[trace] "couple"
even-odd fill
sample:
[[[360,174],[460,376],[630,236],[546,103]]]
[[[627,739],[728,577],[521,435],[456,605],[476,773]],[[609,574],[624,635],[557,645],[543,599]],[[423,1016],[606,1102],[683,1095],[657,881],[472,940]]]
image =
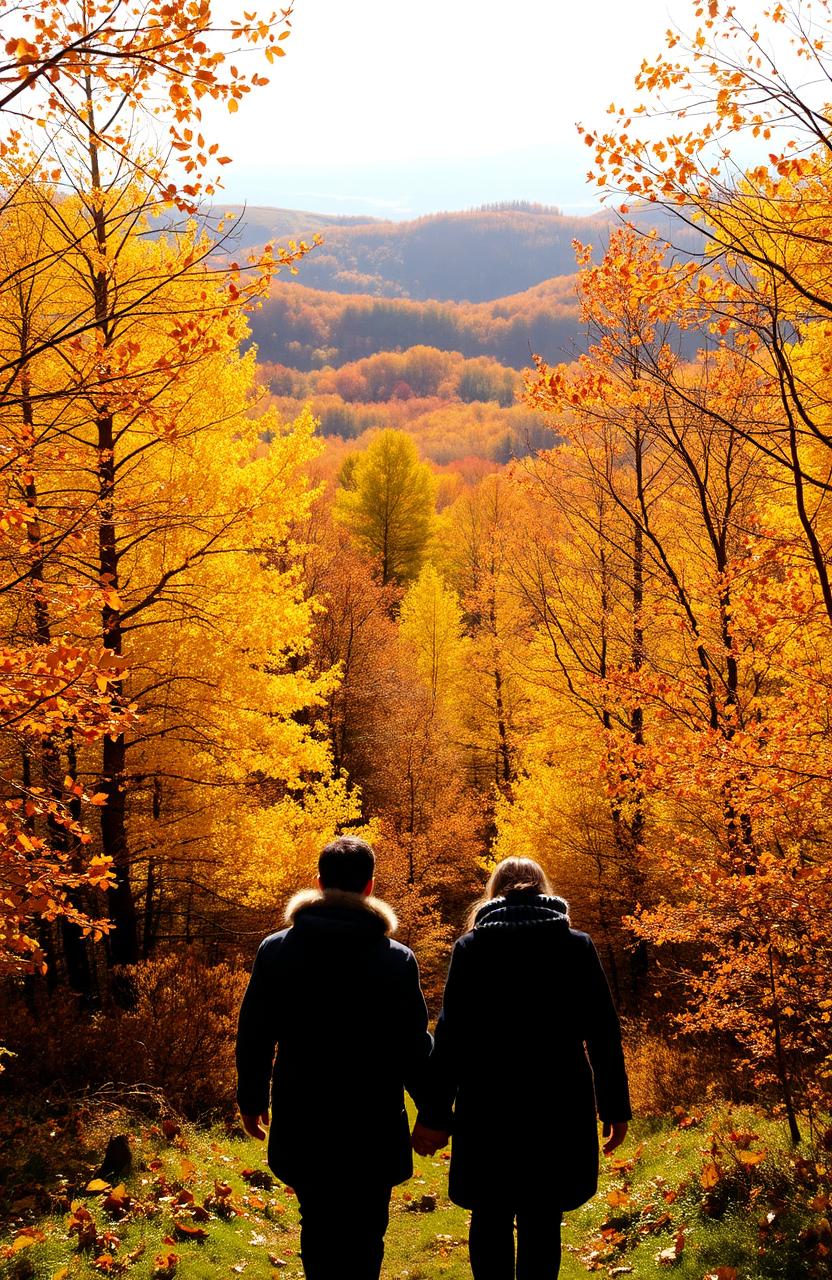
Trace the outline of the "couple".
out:
[[[607,1154],[623,1141],[631,1114],[619,1025],[602,967],[589,936],[571,929],[564,900],[552,896],[543,870],[530,859],[509,858],[498,865],[453,952],[433,1044],[414,953],[390,938],[397,925],[390,907],[373,897],[374,853],[366,842],[345,836],[326,846],[319,859],[319,890],[298,893],[287,907],[287,928],[263,940],[241,1008],[237,1043],[238,1103],[246,1132],[262,1140],[272,1104],[267,1160],[276,1175],[296,1191],[301,1215],[301,1256],[307,1280],[378,1280],[392,1188],[412,1174],[411,1146],[403,1094],[406,1089],[419,1109],[411,1142],[420,1155],[432,1155],[454,1136],[449,1189],[451,1200],[471,1210],[469,1249],[474,1280],[508,1280],[515,1275],[515,1221],[518,1280],[552,1280],[559,1274],[561,1213],[585,1203],[596,1191],[598,1166],[597,1114],[602,1122]]]

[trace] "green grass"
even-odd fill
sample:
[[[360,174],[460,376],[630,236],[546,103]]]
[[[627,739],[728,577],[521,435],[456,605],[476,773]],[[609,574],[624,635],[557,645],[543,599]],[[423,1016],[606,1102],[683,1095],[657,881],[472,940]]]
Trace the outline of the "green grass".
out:
[[[176,1280],[243,1276],[250,1280],[301,1276],[296,1200],[282,1186],[254,1187],[244,1171],[265,1171],[263,1146],[225,1129],[185,1126],[178,1134],[115,1107],[89,1104],[83,1107],[46,1109],[36,1116],[16,1115],[0,1125],[0,1278],[8,1280],[92,1280],[105,1274],[144,1280],[176,1274]],[[597,1199],[566,1218],[563,1280],[595,1275],[648,1277],[665,1275],[694,1280],[713,1274],[729,1280],[768,1280],[807,1280],[828,1275],[832,1265],[832,1233],[829,1228],[831,1176],[823,1162],[793,1155],[781,1127],[754,1110],[715,1108],[698,1115],[635,1123],[629,1140],[606,1169]],[[447,1159],[417,1160],[414,1180],[394,1190],[384,1273],[386,1280],[459,1280],[470,1275],[467,1258],[467,1214],[447,1201]],[[107,1194],[85,1189],[103,1153],[109,1134],[129,1132],[134,1165],[124,1184],[129,1200],[107,1206]],[[79,1251],[77,1234],[67,1234],[75,1206],[91,1214],[96,1246]],[[436,1198],[435,1211],[413,1211],[423,1195]],[[206,1233],[202,1241],[184,1238],[183,1224]],[[157,1261],[173,1254],[177,1260],[172,1269]],[[345,1158],[343,1178],[349,1181],[349,1161]]]

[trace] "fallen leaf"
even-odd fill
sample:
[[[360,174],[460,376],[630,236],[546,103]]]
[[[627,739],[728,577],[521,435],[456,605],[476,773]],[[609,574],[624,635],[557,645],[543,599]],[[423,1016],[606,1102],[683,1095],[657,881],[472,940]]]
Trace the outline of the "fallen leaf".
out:
[[[45,1238],[44,1233],[33,1227],[28,1228],[24,1228],[17,1233],[10,1246],[4,1251],[7,1258],[15,1255],[41,1241]]]
[[[663,1266],[673,1265],[678,1261],[681,1256],[684,1249],[685,1237],[684,1230],[680,1230],[674,1240],[673,1245],[659,1252],[656,1256],[656,1262]]]
[[[611,1207],[616,1208],[625,1206],[631,1203],[631,1197],[626,1191],[614,1188],[607,1193],[606,1198],[607,1204]]]
[[[127,1215],[130,1211],[132,1199],[126,1189],[125,1184],[121,1183],[107,1194],[102,1202],[102,1209],[111,1216],[119,1218]]]
[[[208,1233],[204,1228],[184,1221],[180,1219],[174,1219],[174,1229],[179,1236],[184,1239],[200,1243],[208,1238]]]

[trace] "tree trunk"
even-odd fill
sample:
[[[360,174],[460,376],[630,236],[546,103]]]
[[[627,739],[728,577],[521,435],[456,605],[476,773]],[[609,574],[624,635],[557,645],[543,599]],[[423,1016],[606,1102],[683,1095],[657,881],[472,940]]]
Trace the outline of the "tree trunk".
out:
[[[108,892],[108,903],[112,929],[108,939],[111,963],[122,965],[134,964],[139,958],[137,918],[130,880],[126,817],[125,773],[126,742],[123,733],[114,738],[104,737],[100,790],[108,797],[101,811],[101,828],[103,852],[112,859],[115,884]],[[98,464],[98,556],[101,585],[113,593],[102,608],[102,644],[118,656],[122,653],[121,617],[117,603],[118,577],[118,556],[115,525],[115,444],[113,415],[103,405],[96,415]],[[92,216],[97,250],[101,261],[108,261],[108,237],[96,135],[91,77],[86,76],[88,143],[92,192],[94,196]],[[93,288],[96,327],[102,339],[102,364],[112,339],[108,274],[104,266],[95,272]],[[123,690],[122,681],[111,684],[114,704],[121,705]]]

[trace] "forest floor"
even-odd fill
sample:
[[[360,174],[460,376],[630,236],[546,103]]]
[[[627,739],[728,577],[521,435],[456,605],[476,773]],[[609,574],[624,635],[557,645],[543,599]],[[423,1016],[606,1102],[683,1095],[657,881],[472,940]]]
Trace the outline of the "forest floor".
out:
[[[53,1103],[6,1114],[0,1124],[0,1276],[5,1280],[81,1280],[123,1275],[130,1280],[190,1280],[242,1276],[249,1280],[301,1277],[296,1200],[266,1171],[264,1146],[248,1139],[235,1127],[200,1128],[168,1118],[154,1121],[99,1097],[82,1103]],[[606,1165],[598,1197],[566,1218],[562,1280],[588,1276],[674,1276],[684,1280],[802,1280],[828,1275],[832,1256],[832,1152],[818,1160],[792,1150],[782,1126],[750,1108],[716,1107],[633,1124],[627,1143]],[[385,1280],[468,1279],[467,1215],[447,1200],[447,1156],[417,1161],[414,1179],[394,1190],[384,1272]],[[106,1179],[95,1179],[109,1138],[117,1133],[128,1135],[133,1167]],[[342,1177],[349,1180],[349,1159],[345,1158]]]

